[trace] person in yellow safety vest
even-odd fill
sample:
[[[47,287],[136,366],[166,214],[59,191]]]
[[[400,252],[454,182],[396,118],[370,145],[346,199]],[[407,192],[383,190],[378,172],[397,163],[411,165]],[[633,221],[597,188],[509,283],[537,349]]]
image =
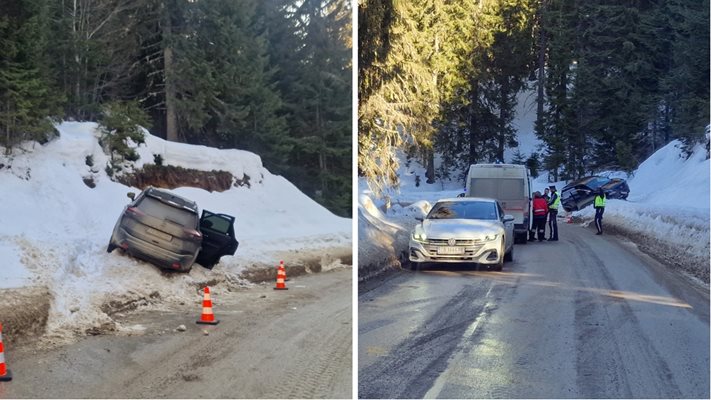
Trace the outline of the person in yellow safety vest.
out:
[[[599,188],[597,193],[594,199],[595,217],[595,223],[597,230],[596,236],[602,234],[602,220],[605,207],[605,194],[602,188]]]
[[[551,236],[547,241],[558,241],[557,215],[558,209],[560,205],[560,199],[555,187],[556,186],[552,185],[548,187],[551,189],[550,200],[548,201],[549,213],[549,219],[551,227]]]

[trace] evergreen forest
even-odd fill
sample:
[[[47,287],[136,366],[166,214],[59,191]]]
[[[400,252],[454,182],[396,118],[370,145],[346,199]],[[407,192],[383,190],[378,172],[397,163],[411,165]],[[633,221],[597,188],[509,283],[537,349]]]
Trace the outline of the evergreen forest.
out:
[[[709,141],[704,132],[709,124],[709,0],[689,0],[360,0],[358,5],[359,143],[358,175],[367,177],[375,192],[398,184],[396,150],[401,149],[418,156],[426,165],[429,184],[438,178],[460,179],[470,163],[503,161],[505,148],[517,148],[516,132],[512,124],[518,94],[525,90],[535,92],[536,110],[535,133],[544,146],[527,157],[517,151],[513,161],[541,171],[546,170],[554,180],[574,179],[603,170],[633,171],[647,156],[674,139],[681,140],[687,152],[697,143]],[[441,156],[442,168],[434,169],[434,154]]]
[[[351,5],[349,0],[0,0],[0,143],[8,152],[19,143],[28,140],[46,141],[53,137],[53,123],[61,120],[100,121],[107,110],[133,110],[134,120],[147,123],[152,133],[172,141],[251,151],[260,155],[264,164],[272,173],[283,175],[316,201],[340,216],[351,216],[352,156],[352,40]]]

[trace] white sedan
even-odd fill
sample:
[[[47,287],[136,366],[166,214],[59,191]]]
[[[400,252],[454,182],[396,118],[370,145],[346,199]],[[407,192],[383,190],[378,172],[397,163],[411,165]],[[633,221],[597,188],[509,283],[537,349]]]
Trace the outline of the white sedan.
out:
[[[417,225],[412,233],[409,244],[409,260],[415,265],[427,262],[440,263],[477,263],[487,265],[493,265],[495,270],[501,271],[504,261],[511,261],[513,257],[513,240],[514,216],[505,215],[501,206],[497,200],[484,198],[450,198],[438,200],[424,219],[417,218],[422,222]]]

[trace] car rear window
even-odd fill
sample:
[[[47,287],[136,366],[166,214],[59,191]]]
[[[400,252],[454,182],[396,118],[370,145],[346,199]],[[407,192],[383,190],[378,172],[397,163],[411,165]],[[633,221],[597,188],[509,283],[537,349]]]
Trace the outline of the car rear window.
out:
[[[608,183],[609,179],[607,178],[600,177],[592,179],[586,185],[592,189],[596,189]]]
[[[437,203],[427,215],[427,219],[476,219],[493,220],[497,219],[496,203],[492,202],[484,202],[468,201],[466,202],[445,202]]]
[[[524,179],[508,178],[472,178],[470,184],[472,196],[492,198],[500,200],[519,200],[526,197],[524,194]]]
[[[137,208],[147,214],[160,219],[167,220],[182,226],[193,228],[197,226],[197,215],[185,209],[176,207],[147,196],[141,200],[137,206]]]

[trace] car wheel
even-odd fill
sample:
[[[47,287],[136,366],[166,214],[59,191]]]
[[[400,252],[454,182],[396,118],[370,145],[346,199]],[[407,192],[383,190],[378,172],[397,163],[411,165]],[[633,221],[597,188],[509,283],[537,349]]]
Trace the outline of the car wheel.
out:
[[[107,247],[107,253],[111,253],[112,251],[116,249],[117,245],[116,247],[113,243],[110,242]]]
[[[500,262],[494,265],[493,269],[496,271],[502,271],[505,258],[506,258],[505,249],[505,244],[502,244],[501,253],[505,255],[502,258],[501,256]]]
[[[513,245],[509,251],[510,252],[505,253],[504,260],[505,261],[509,262],[513,261],[514,247]]]
[[[527,239],[528,235],[525,233],[521,234],[515,234],[514,239],[514,243],[517,244],[526,244],[528,240]]]

